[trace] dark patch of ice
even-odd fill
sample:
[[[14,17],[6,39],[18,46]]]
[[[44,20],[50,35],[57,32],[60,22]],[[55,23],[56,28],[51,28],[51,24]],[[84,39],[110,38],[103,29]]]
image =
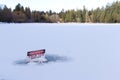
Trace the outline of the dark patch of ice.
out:
[[[23,60],[18,60],[13,63],[21,65],[26,65],[27,63],[26,59],[21,59]]]
[[[68,58],[64,56],[62,56],[51,54],[47,54],[46,56],[47,62],[55,62],[59,61],[63,62],[68,60]]]

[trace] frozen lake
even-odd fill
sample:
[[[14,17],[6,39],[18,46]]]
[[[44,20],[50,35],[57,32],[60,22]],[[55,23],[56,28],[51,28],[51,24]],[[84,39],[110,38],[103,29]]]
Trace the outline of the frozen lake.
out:
[[[27,24],[29,23],[21,24],[10,24],[0,23],[0,76],[0,80],[53,80],[120,80],[120,24],[77,24],[73,23],[61,24],[45,24],[33,23]],[[27,51],[35,50],[39,50],[37,49],[46,49],[46,53],[47,57],[51,60],[50,62],[41,64],[19,64],[15,62],[19,61],[23,61],[25,58],[26,60]]]

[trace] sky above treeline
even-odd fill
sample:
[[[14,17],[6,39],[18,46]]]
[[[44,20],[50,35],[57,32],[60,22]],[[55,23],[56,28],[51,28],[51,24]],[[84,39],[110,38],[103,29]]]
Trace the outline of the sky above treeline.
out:
[[[30,7],[31,10],[46,11],[52,10],[53,11],[60,12],[63,8],[64,10],[73,9],[83,9],[83,5],[84,6],[88,9],[90,10],[91,9],[95,9],[95,8],[104,6],[109,3],[115,2],[116,1],[120,1],[120,0],[0,0],[0,4],[4,4],[8,6],[7,7],[14,9],[17,4],[19,3],[23,6],[26,7]]]

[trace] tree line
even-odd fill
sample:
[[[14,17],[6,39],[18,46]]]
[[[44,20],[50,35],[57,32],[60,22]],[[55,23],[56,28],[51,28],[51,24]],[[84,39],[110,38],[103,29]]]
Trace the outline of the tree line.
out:
[[[35,11],[37,10],[31,11],[29,7],[25,7],[25,8],[20,4],[18,4],[16,5],[14,10],[12,10],[6,6],[3,7],[5,8],[1,8],[0,6],[0,22],[17,23],[30,23],[34,22],[47,23],[51,23],[64,22],[62,23],[70,22],[74,22],[83,23],[87,22],[94,23],[120,23],[120,1],[116,1],[111,4],[107,4],[106,6],[101,8],[99,7],[95,9],[89,10],[88,11],[84,5],[83,8],[84,9],[80,9],[74,10],[75,9],[65,11],[64,9],[60,10],[62,11],[58,13],[54,12],[51,10],[45,12],[43,11]]]

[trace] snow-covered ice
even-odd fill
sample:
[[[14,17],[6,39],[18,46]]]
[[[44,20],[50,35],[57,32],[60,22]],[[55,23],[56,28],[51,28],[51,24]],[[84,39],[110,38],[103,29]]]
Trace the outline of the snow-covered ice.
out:
[[[56,24],[48,24],[42,23],[44,24],[35,23],[13,24],[15,23],[10,24],[2,23],[0,25],[0,80],[120,80],[120,28],[120,24],[80,24],[75,23],[61,24],[62,23]],[[46,58],[47,58],[49,62],[47,63],[38,64],[34,63],[26,64],[24,62],[27,56],[27,51],[35,50],[39,50],[37,49],[46,49]]]

